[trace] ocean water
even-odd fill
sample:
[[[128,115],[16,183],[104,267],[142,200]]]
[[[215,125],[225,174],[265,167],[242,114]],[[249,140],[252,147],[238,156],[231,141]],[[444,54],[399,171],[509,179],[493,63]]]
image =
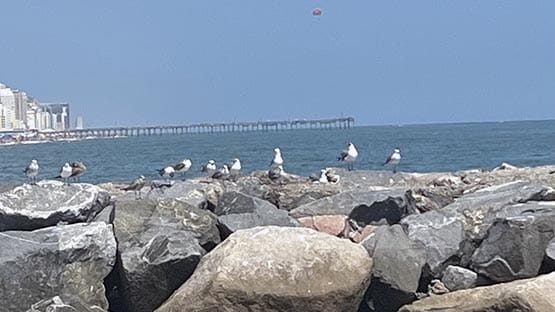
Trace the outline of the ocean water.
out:
[[[57,175],[63,163],[78,160],[84,161],[88,169],[80,181],[96,183],[110,181],[128,181],[140,174],[150,178],[158,177],[155,169],[173,164],[184,158],[191,158],[194,163],[188,177],[200,175],[200,167],[211,158],[221,164],[237,157],[241,159],[244,171],[267,169],[273,156],[273,147],[280,147],[285,161],[284,166],[287,172],[307,175],[319,172],[321,168],[329,166],[342,166],[337,157],[348,141],[352,141],[359,149],[359,159],[356,165],[357,169],[384,169],[383,162],[395,147],[400,148],[403,159],[397,170],[422,172],[439,171],[452,171],[473,168],[492,168],[503,162],[524,166],[555,164],[555,120],[485,123],[433,124],[422,125],[354,127],[350,129],[316,130],[292,130],[276,132],[257,132],[152,136],[109,139],[97,139],[66,142],[0,146],[0,182],[17,182],[25,180],[23,170],[31,159],[38,159],[41,169],[39,178],[51,178]]]

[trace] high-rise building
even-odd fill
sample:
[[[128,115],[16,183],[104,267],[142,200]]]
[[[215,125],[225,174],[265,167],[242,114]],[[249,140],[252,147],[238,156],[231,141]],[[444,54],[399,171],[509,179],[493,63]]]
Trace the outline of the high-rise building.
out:
[[[27,98],[26,93],[19,90],[12,90],[15,98],[15,121],[14,128],[26,128],[27,114]]]
[[[70,128],[70,124],[69,103],[41,103],[39,106],[40,111],[49,115],[49,122],[43,122],[43,119],[41,117],[40,129],[66,130]]]
[[[5,87],[0,89],[0,103],[2,103],[2,124],[0,124],[0,127],[6,129],[10,128],[14,128],[15,124],[15,98],[14,94],[10,88]]]
[[[83,129],[83,117],[79,115],[80,116],[77,116],[75,124],[75,129]]]

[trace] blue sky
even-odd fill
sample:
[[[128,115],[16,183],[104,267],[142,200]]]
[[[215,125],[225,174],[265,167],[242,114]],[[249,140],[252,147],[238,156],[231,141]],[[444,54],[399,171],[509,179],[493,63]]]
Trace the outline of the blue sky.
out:
[[[73,116],[83,114],[86,126],[142,125],[219,121],[312,118],[346,115],[355,116],[358,125],[555,118],[555,1],[447,1],[443,0],[425,1],[307,1],[291,0],[269,1],[254,0],[232,1],[14,1],[2,2],[0,24],[0,81],[24,90],[42,101],[70,101]],[[315,17],[310,13],[314,7],[322,8],[323,16]]]

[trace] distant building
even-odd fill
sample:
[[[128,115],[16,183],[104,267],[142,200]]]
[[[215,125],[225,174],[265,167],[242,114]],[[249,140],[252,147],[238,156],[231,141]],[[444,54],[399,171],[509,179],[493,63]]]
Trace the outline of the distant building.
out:
[[[15,128],[26,128],[27,114],[27,96],[25,92],[21,92],[20,90],[12,90],[15,98],[15,124],[12,126]]]
[[[3,84],[4,88],[0,88],[0,102],[2,106],[2,117],[1,121],[0,128],[7,129],[11,129],[15,127],[15,102],[15,98],[14,94],[11,89],[4,86]]]
[[[66,130],[70,128],[70,122],[69,103],[40,103],[38,109],[40,114],[38,130],[48,129],[59,130]]]
[[[81,116],[77,116],[75,123],[75,129],[83,129],[83,117]]]

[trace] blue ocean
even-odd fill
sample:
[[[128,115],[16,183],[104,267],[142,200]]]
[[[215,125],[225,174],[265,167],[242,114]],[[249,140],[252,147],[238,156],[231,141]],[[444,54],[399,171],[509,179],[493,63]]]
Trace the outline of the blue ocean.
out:
[[[397,170],[415,172],[452,171],[473,168],[492,168],[505,161],[518,166],[530,166],[555,164],[555,120],[542,121],[524,121],[479,123],[435,124],[392,126],[374,126],[354,127],[349,129],[291,130],[275,132],[255,132],[173,135],[132,137],[109,139],[94,139],[66,142],[52,142],[36,144],[20,144],[0,147],[0,181],[13,183],[26,180],[23,171],[31,159],[38,159],[40,166],[40,179],[55,177],[64,163],[79,160],[84,162],[88,169],[80,181],[96,183],[111,181],[128,181],[140,174],[150,178],[157,178],[156,169],[173,164],[184,158],[192,159],[194,167],[186,174],[191,177],[200,175],[200,168],[208,159],[214,159],[218,163],[230,162],[233,158],[240,158],[245,172],[268,169],[273,155],[273,147],[281,147],[284,162],[284,168],[287,172],[306,175],[317,173],[323,167],[343,165],[336,158],[348,142],[353,141],[359,152],[359,158],[356,164],[357,169],[384,169],[382,164],[394,148],[400,148],[403,159]]]

